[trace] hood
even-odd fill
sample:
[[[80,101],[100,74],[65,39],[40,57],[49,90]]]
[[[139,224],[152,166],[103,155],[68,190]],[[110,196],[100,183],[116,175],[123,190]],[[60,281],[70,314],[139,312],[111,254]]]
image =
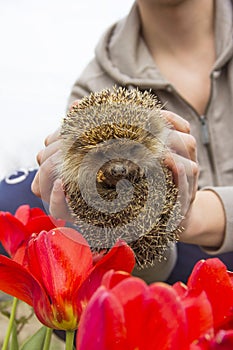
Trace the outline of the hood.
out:
[[[146,46],[144,41],[140,33],[141,29],[139,15],[136,3],[135,3],[130,11],[129,15],[109,28],[103,36],[97,46],[95,51],[97,62],[106,73],[115,81],[124,86],[131,85],[139,86],[143,88],[152,88],[156,79],[156,86],[160,85],[163,86],[168,84],[160,74],[149,51]]]
[[[127,86],[140,86],[140,88],[150,89],[157,88],[155,89],[164,88],[170,85],[168,81],[161,75],[140,33],[141,29],[140,20],[137,6],[135,2],[128,16],[123,19],[112,26],[106,31],[96,48],[95,52],[97,61],[104,72],[120,85]],[[232,13],[232,0],[215,0],[216,14],[215,22],[216,40],[216,54],[217,58],[213,69],[219,69],[233,56]]]
[[[216,48],[216,56],[217,58],[213,69],[220,69],[232,58],[233,54],[233,0],[215,0],[215,11],[216,15],[215,20],[215,26]]]

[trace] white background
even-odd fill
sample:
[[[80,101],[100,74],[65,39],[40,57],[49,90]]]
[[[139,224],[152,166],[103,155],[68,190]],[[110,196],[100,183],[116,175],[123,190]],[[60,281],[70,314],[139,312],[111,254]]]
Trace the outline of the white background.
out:
[[[36,166],[36,154],[43,145],[44,137],[58,127],[64,115],[69,93],[74,82],[94,54],[94,49],[101,35],[107,27],[127,14],[133,4],[133,0],[36,0],[0,0],[0,151],[0,178],[22,167],[27,168]]]

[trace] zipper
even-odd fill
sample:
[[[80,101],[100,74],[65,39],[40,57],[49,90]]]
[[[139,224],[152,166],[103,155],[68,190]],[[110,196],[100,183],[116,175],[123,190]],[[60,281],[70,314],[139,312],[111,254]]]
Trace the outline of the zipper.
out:
[[[166,90],[167,90],[175,95],[187,106],[193,111],[195,115],[199,120],[201,124],[201,137],[203,145],[207,146],[208,145],[210,144],[210,138],[208,126],[208,121],[205,115],[199,115],[193,106],[187,101],[170,85],[168,85]],[[167,109],[164,104],[165,109]],[[205,109],[208,109],[208,105],[207,108]],[[209,103],[208,104],[209,106]]]
[[[216,168],[214,163],[213,154],[210,143],[210,138],[208,126],[208,122],[207,118],[204,115],[198,116],[201,123],[201,136],[203,145],[205,146],[207,151],[210,164],[212,172],[213,179],[213,183],[216,187],[217,183],[217,179]]]
[[[201,136],[203,145],[207,146],[208,144],[209,146],[210,141],[208,125],[207,119],[204,115],[201,115],[200,114],[199,119],[201,123]]]
[[[192,110],[200,122],[201,128],[201,138],[202,142],[205,147],[206,148],[210,164],[212,174],[213,178],[213,183],[216,187],[217,183],[216,168],[214,162],[212,148],[211,150],[210,135],[208,125],[208,119],[204,116],[206,115],[199,115],[193,106],[188,102],[170,85],[169,84],[170,92],[171,92],[177,96],[182,102]],[[205,111],[207,111],[210,103],[210,99],[209,101]],[[212,89],[212,81],[211,83],[211,91]]]

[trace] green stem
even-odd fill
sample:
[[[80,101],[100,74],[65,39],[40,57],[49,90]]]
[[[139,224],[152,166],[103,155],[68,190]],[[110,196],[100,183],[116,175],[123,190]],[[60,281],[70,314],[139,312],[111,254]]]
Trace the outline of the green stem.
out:
[[[7,332],[4,341],[3,345],[2,350],[7,350],[10,337],[12,331],[15,318],[16,312],[17,307],[18,299],[14,297],[13,300],[12,308],[10,317]]]
[[[51,341],[52,333],[53,330],[51,328],[47,328],[46,333],[45,341],[44,343],[43,350],[49,350]]]
[[[66,331],[66,346],[65,350],[73,350],[73,345],[74,341],[75,331]]]

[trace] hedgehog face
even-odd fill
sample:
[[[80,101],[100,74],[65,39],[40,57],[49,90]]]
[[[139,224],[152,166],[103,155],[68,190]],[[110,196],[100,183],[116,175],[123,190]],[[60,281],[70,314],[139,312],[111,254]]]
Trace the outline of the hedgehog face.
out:
[[[97,174],[97,182],[104,187],[109,188],[115,188],[118,181],[124,179],[128,180],[133,183],[138,182],[141,180],[144,174],[144,170],[139,163],[143,160],[145,152],[144,147],[140,144],[127,139],[119,139],[117,140],[112,140],[108,141],[107,145],[105,144],[99,147],[96,154],[101,160],[103,164],[100,168]]]
[[[125,179],[130,181],[131,182],[135,183],[140,181],[143,177],[144,173],[140,166],[129,160],[127,160],[119,158],[120,159],[114,159],[107,162],[101,167],[97,174],[97,182],[102,184],[103,187],[111,188],[115,188],[118,182],[119,181]]]
[[[79,178],[87,179],[88,177],[87,172],[91,169],[96,170],[96,173],[92,172],[95,177],[98,184],[99,189],[101,185],[105,190],[115,188],[118,182],[119,181],[124,179],[129,181],[133,184],[138,183],[150,172],[153,171],[157,164],[157,154],[150,150],[141,143],[133,141],[129,139],[112,139],[99,144],[87,152],[87,154],[80,163],[79,174]]]

